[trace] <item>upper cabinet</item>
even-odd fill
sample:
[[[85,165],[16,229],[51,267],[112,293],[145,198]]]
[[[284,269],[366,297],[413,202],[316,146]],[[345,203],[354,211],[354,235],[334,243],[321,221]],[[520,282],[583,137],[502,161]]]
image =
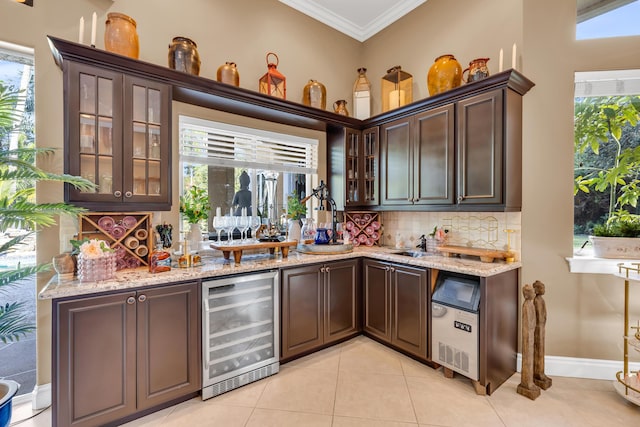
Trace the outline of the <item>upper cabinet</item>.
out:
[[[327,180],[330,192],[339,210],[362,207],[384,210],[443,210],[516,211],[521,209],[522,98],[535,84],[515,70],[508,70],[375,116],[363,121],[193,75],[49,36],[49,41],[56,63],[66,72],[65,105],[67,121],[66,146],[66,172],[91,178],[100,186],[95,193],[79,193],[67,187],[66,200],[92,209],[131,210],[138,205],[146,210],[170,210],[170,129],[172,100],[267,121],[327,132]]]
[[[328,132],[328,178],[331,194],[340,210],[351,207],[377,206],[379,202],[379,141],[378,128],[374,126],[363,131],[347,128]]]
[[[65,106],[66,128],[65,149],[66,157],[65,172],[83,177],[97,184],[95,191],[81,192],[68,185],[65,191],[65,201],[95,210],[134,210],[139,208],[159,210],[170,210],[170,172],[171,168],[170,131],[170,87],[166,84],[99,67],[69,61],[65,70]]]
[[[381,126],[381,204],[386,206],[409,205],[448,204],[453,203],[454,153],[454,105],[445,105],[413,116],[397,120]]]

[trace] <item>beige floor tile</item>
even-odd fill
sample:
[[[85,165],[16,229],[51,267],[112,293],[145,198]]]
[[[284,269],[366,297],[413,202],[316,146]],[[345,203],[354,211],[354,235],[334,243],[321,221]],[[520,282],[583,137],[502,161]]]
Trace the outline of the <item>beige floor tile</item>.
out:
[[[404,376],[418,377],[422,377],[433,378],[438,376],[442,376],[442,370],[436,370],[425,364],[421,363],[406,356],[402,355],[399,358]]]
[[[418,425],[414,423],[408,423],[391,421],[377,420],[362,418],[345,417],[339,416],[334,416],[333,423],[332,427],[417,427]]]
[[[341,370],[339,374],[334,415],[341,416],[416,423],[416,418],[411,403],[405,379],[402,375],[375,374],[366,372],[353,372]]]
[[[403,375],[402,367],[398,353],[374,341],[365,341],[356,345],[343,348],[340,358],[340,371],[361,372],[375,374],[384,374]]]
[[[245,427],[331,427],[332,423],[332,416],[328,415],[286,411],[266,409],[255,409],[248,422]]]
[[[32,405],[31,400],[27,402],[18,405],[14,404],[12,406],[12,414],[11,423],[17,423],[21,427],[51,427],[52,423],[52,410],[49,408],[41,412],[32,410]]]
[[[333,346],[285,364],[287,368],[305,368],[328,371],[337,373],[339,365],[342,348],[339,346]]]
[[[231,427],[244,427],[254,408],[218,404],[210,401],[203,401],[193,403],[189,405],[180,405],[158,424],[142,424],[147,426],[178,427],[220,426]]]
[[[228,392],[210,399],[210,401],[221,404],[251,407],[255,407],[265,388],[271,377],[268,377],[256,382],[248,384],[237,389]]]
[[[640,425],[640,407],[629,403],[614,391],[598,391],[602,385],[592,380],[564,381],[558,381],[560,387],[556,387],[554,377],[554,385],[543,393],[535,400],[531,400],[516,393],[516,389],[520,379],[520,375],[515,375],[491,395],[490,402],[508,427],[517,426],[527,427],[548,426],[558,427],[589,426],[595,427],[612,425]],[[575,386],[581,381],[584,381],[585,387],[581,388]],[[565,387],[568,383],[572,387]]]
[[[420,424],[448,426],[457,426],[490,427],[505,426],[486,396],[478,396],[470,383],[465,378],[446,379],[415,377],[407,377],[407,383],[412,402],[416,412],[417,420]]]
[[[281,368],[281,372],[271,378],[257,404],[258,408],[306,412],[332,415],[334,403],[337,378],[337,374],[315,369],[299,368],[289,368],[285,367]]]

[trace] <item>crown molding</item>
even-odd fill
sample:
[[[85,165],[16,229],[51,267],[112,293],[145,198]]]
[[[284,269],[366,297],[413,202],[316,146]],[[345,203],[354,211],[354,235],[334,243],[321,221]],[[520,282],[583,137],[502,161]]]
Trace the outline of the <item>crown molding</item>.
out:
[[[382,11],[379,15],[367,23],[365,26],[359,25],[346,17],[338,14],[312,0],[278,0],[281,2],[359,41],[363,42],[427,1],[428,0],[405,0],[397,2],[394,6]]]

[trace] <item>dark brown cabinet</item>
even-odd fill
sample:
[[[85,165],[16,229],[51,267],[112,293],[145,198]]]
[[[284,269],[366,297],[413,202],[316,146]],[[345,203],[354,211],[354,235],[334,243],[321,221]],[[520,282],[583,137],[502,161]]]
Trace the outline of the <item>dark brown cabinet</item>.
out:
[[[329,132],[328,138],[329,166],[329,186],[332,196],[338,205],[338,209],[361,206],[376,206],[379,202],[379,148],[378,127],[372,127],[361,131],[347,128]]]
[[[507,93],[503,90],[495,90],[462,100],[457,103],[457,146],[458,152],[457,203],[461,205],[488,204],[506,205],[507,208],[519,208],[521,203],[520,187],[521,167],[521,153],[519,139],[517,145],[514,141],[515,135],[505,139],[504,128],[504,117],[518,116],[520,97],[509,102]],[[512,121],[508,122],[507,132],[512,132],[515,125],[520,133],[519,119],[517,124]],[[505,115],[505,106],[517,110]],[[505,189],[512,192],[505,193]]]
[[[381,126],[381,204],[389,206],[407,205],[452,204],[454,200],[454,141],[454,106],[450,104],[395,121]]]
[[[53,301],[54,324],[53,361],[53,424],[60,426],[96,426],[134,416],[137,412],[191,396],[200,389],[200,320],[199,287],[197,283],[188,283],[114,294]]]
[[[95,210],[128,211],[139,207],[148,210],[170,210],[170,181],[171,151],[170,147],[171,97],[170,85],[103,68],[68,61],[65,70],[66,163],[64,168],[67,173],[84,177],[97,185],[96,190],[80,192],[71,186],[65,186],[65,201]]]
[[[429,301],[427,273],[427,269],[370,260],[364,260],[363,292],[364,296],[364,320],[363,329],[365,333],[395,347],[425,360],[429,359],[428,344],[428,313]]]
[[[281,290],[281,350],[281,359],[286,360],[305,354],[332,343],[358,334],[361,330],[360,313],[361,300],[360,289],[359,260],[349,260],[301,267],[282,269]]]

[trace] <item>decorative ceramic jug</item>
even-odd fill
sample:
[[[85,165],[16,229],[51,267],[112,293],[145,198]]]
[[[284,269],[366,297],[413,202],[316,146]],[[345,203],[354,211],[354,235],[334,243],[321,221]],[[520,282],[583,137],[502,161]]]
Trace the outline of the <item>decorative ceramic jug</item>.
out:
[[[169,47],[168,57],[169,67],[176,70],[195,75],[199,75],[201,61],[197,49],[196,43],[190,39],[185,37],[173,37],[172,43]]]
[[[235,62],[225,62],[225,64],[220,66],[217,70],[217,81],[223,83],[233,85],[239,88],[239,74]]]
[[[429,70],[427,78],[427,84],[429,92],[431,96],[453,89],[461,85],[462,77],[462,69],[460,65],[453,55],[447,54],[437,58]]]
[[[105,34],[104,36],[105,50],[136,59],[139,57],[139,41],[136,26],[136,21],[124,14],[120,13],[108,13],[105,25]]]
[[[339,100],[335,102],[334,102],[333,106],[334,108],[334,112],[341,115],[345,116],[349,116],[349,113],[346,107],[348,101],[344,100]]]
[[[480,80],[485,78],[489,76],[489,70],[487,66],[487,62],[489,61],[489,58],[476,58],[469,63],[469,67],[463,71],[463,77],[464,81],[468,83]],[[468,74],[465,79],[465,73],[469,73]]]
[[[315,80],[310,79],[303,89],[303,104],[309,106],[325,110],[326,106],[326,90],[325,86],[321,83]]]
[[[328,244],[330,239],[329,237],[328,230],[325,228],[320,228],[320,227],[316,229],[315,242],[315,244]]]

